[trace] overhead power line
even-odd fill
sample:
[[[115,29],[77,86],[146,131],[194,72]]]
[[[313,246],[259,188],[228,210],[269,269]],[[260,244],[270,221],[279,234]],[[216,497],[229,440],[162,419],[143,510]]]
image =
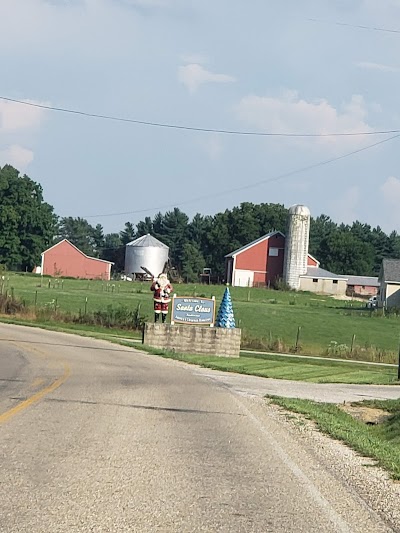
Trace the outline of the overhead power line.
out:
[[[395,135],[374,143],[344,154],[303,167],[284,173],[249,184],[234,188],[226,189],[223,191],[192,198],[181,202],[176,202],[173,204],[167,204],[136,210],[123,212],[91,215],[84,216],[84,218],[98,218],[146,213],[177,207],[191,203],[208,199],[222,196],[232,192],[237,192],[280,180],[335,162],[365,151],[400,137],[400,133]]]
[[[129,123],[153,127],[189,131],[224,134],[244,136],[267,137],[283,137],[306,138],[341,137],[369,136],[384,135],[396,133],[400,133],[400,129],[383,130],[373,131],[345,132],[319,133],[312,133],[302,132],[298,133],[282,132],[264,132],[254,131],[234,130],[191,126],[168,123],[148,121],[116,116],[100,114],[52,106],[19,100],[6,97],[0,95],[0,100],[43,109],[81,116],[119,122]]]
[[[396,29],[392,29],[380,27],[371,26],[358,24],[347,23],[339,21],[332,21],[320,19],[312,18],[306,18],[305,20],[312,22],[319,23],[329,24],[334,25],[359,29],[366,30],[381,32],[396,34],[400,34],[400,30]]]

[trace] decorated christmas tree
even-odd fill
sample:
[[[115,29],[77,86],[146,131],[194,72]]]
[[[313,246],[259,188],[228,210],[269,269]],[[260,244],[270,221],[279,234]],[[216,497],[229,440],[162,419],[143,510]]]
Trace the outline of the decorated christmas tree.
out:
[[[227,328],[236,328],[230,292],[228,288],[226,288],[219,309],[216,322],[216,327]]]

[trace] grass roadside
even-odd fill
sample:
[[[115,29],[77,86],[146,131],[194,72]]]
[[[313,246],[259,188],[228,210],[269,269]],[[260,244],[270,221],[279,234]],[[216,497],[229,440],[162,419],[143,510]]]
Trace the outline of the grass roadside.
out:
[[[276,354],[259,354],[253,355],[243,354],[238,358],[233,358],[172,353],[164,350],[154,349],[141,345],[137,348],[165,358],[169,358],[211,369],[277,379],[284,379],[316,383],[370,384],[381,385],[391,385],[400,384],[397,378],[397,369],[393,367],[378,366],[355,362],[341,361],[334,361],[322,359],[309,359],[305,356],[301,357],[293,357]]]
[[[164,357],[174,359],[212,369],[270,378],[320,383],[366,384],[385,385],[400,384],[397,380],[397,368],[388,366],[380,366],[358,362],[342,361],[335,361],[324,359],[309,358],[305,356],[291,356],[276,354],[244,353],[238,358],[213,357],[185,354],[178,354],[163,350],[158,350],[144,346],[139,342],[141,338],[140,332],[89,326],[78,324],[66,324],[54,322],[35,322],[5,317],[0,317],[0,322],[11,324],[42,328],[43,329],[95,338],[131,347]]]
[[[24,326],[32,327],[46,330],[72,334],[104,340],[108,340],[117,342],[119,338],[129,339],[133,342],[138,342],[141,338],[141,333],[137,331],[105,328],[93,326],[89,326],[82,324],[66,324],[61,322],[49,321],[39,321],[25,320],[18,318],[12,318],[0,316],[0,323]]]
[[[345,412],[338,406],[331,404],[319,403],[308,400],[292,399],[273,396],[269,396],[268,400],[286,410],[304,415],[308,419],[314,421],[318,429],[324,433],[344,443],[362,455],[376,460],[377,464],[387,470],[395,480],[400,480],[400,400],[372,401],[355,403],[350,405],[368,405],[369,407],[389,410],[390,416],[383,422],[376,425],[368,425]]]

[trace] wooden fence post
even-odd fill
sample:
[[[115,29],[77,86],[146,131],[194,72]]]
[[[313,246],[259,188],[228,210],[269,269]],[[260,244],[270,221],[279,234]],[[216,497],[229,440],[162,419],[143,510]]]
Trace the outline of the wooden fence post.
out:
[[[296,338],[295,349],[295,353],[297,353],[298,352],[300,336],[301,328],[301,326],[298,326],[298,328]]]
[[[356,336],[357,335],[353,334],[351,343],[351,347],[350,351],[351,355],[353,353],[354,345],[355,340]]]

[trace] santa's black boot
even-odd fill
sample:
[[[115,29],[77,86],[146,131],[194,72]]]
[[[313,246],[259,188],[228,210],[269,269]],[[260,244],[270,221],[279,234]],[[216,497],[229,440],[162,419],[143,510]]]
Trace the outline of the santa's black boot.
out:
[[[154,322],[157,323],[159,319],[159,314],[157,313],[155,313],[154,318]]]
[[[166,316],[166,314],[162,314],[162,323],[165,323],[166,321],[167,314]]]

